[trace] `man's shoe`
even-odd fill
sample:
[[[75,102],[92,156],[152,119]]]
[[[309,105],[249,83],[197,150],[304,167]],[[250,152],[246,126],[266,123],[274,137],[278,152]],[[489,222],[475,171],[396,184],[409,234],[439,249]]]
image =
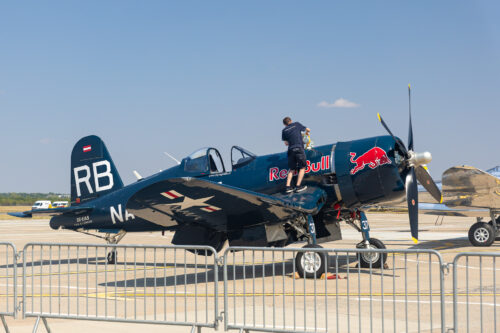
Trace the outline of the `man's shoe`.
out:
[[[291,186],[286,186],[285,191],[286,194],[292,193],[294,190]]]
[[[303,185],[296,187],[295,192],[298,193],[303,191],[307,189],[307,186],[306,185]]]

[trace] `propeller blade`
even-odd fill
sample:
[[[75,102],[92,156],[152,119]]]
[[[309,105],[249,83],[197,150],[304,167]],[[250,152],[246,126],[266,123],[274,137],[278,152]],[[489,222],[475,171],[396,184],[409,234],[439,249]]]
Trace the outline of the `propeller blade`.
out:
[[[406,154],[404,155],[408,155],[408,152],[402,143],[395,137],[386,124],[380,114],[381,113],[377,113],[378,119],[386,130],[392,137],[396,143],[400,146],[401,150]]]
[[[408,145],[408,149],[409,151],[413,151],[413,133],[412,128],[411,109],[411,88],[409,83],[408,87],[408,91],[409,107],[409,126]]]
[[[442,203],[442,194],[440,190],[435,183],[427,170],[425,166],[419,165],[415,170],[417,179],[420,183],[432,196],[437,202]]]
[[[415,243],[418,243],[418,194],[417,181],[415,171],[416,170],[412,167],[406,177],[406,192],[408,208],[409,219],[412,238]]]

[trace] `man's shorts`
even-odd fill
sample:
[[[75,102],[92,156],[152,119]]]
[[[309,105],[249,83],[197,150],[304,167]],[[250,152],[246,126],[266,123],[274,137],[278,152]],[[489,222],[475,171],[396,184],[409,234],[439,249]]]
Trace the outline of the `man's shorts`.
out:
[[[303,148],[293,148],[288,150],[288,166],[290,170],[299,170],[306,167],[306,159],[305,152]]]

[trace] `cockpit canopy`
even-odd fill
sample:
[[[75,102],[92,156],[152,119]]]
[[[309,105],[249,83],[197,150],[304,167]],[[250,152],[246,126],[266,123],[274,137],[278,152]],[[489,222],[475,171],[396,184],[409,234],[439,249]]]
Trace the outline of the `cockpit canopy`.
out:
[[[234,170],[238,168],[242,167],[248,164],[253,161],[256,157],[256,155],[238,146],[233,146],[231,150],[231,157],[232,169]]]
[[[183,159],[181,165],[185,172],[201,175],[207,174],[222,173],[226,172],[226,170],[223,161],[219,152],[216,148],[208,147],[204,147],[194,152],[187,157]],[[231,161],[233,170],[244,166],[248,164],[256,158],[254,154],[238,146],[233,146],[231,150]]]

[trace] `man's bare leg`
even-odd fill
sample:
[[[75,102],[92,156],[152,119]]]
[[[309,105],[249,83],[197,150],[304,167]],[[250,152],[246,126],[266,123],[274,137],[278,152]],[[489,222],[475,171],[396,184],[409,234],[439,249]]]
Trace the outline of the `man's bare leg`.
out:
[[[300,169],[300,170],[298,174],[298,177],[296,185],[298,187],[300,186],[305,173],[305,168],[304,168]]]
[[[291,182],[293,177],[294,171],[295,170],[289,170],[287,175],[287,179],[286,186],[289,187],[291,186]]]

